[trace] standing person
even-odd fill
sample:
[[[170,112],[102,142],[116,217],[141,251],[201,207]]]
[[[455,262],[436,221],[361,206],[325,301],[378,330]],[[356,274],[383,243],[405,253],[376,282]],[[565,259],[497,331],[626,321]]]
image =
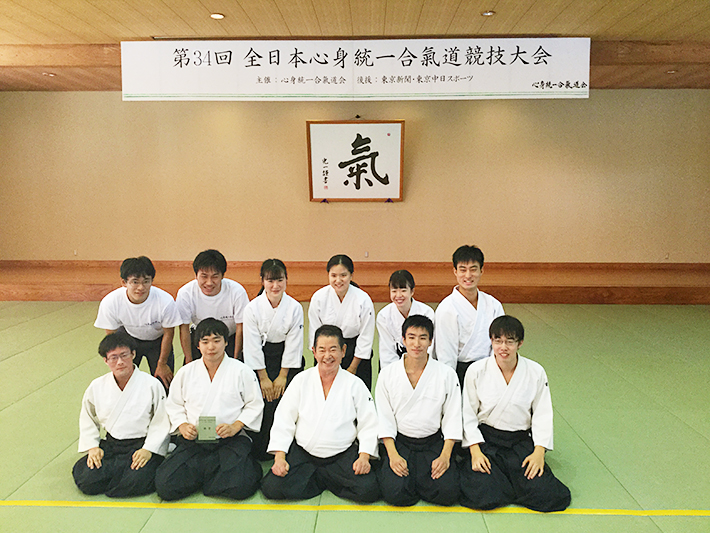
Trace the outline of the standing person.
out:
[[[177,372],[166,403],[166,409],[173,432],[178,432],[177,447],[157,470],[155,484],[157,493],[164,500],[180,499],[200,490],[207,496],[220,496],[233,499],[243,499],[255,494],[262,474],[261,467],[251,455],[251,440],[244,430],[258,431],[261,424],[263,402],[257,378],[253,371],[239,360],[227,357],[225,352],[228,329],[224,323],[214,318],[208,318],[201,321],[194,332],[202,357],[183,367]]]
[[[79,452],[88,452],[87,456],[81,458],[73,467],[73,476],[78,488],[87,495],[104,494],[110,497],[125,497],[138,496],[155,492],[155,472],[168,450],[170,424],[165,409],[165,392],[159,380],[139,370],[133,362],[136,352],[136,344],[133,338],[123,331],[107,335],[101,342],[98,349],[110,372],[92,381],[83,396],[80,418]],[[101,440],[100,433],[102,428],[106,430],[106,438]]]
[[[405,320],[401,330],[406,351],[402,359],[384,368],[379,375],[376,388],[376,404],[379,421],[379,436],[387,452],[378,476],[384,500],[391,505],[410,506],[421,500],[441,505],[452,505],[457,502],[459,493],[459,478],[456,463],[450,459],[455,442],[462,439],[461,406],[461,392],[456,374],[450,367],[429,357],[428,351],[434,332],[434,325],[428,317],[412,314]]]
[[[275,410],[284,391],[295,375],[303,370],[305,363],[303,356],[304,313],[301,304],[286,293],[287,279],[286,265],[278,259],[268,259],[262,264],[260,274],[262,285],[262,292],[244,308],[243,339],[244,362],[257,373],[264,402],[264,414],[260,431],[253,435],[253,453],[259,460],[267,460],[272,458],[266,451]]]
[[[453,255],[453,270],[457,283],[451,294],[442,300],[436,311],[437,337],[435,341],[434,352],[437,359],[455,369],[462,385],[466,369],[473,362],[491,355],[491,344],[488,335],[488,329],[493,319],[504,314],[503,307],[497,299],[477,288],[483,273],[484,257],[482,252],[478,247],[465,245],[458,248]]]
[[[354,266],[352,260],[346,255],[334,255],[327,264],[330,285],[317,290],[311,298],[308,314],[309,322],[309,343],[313,346],[316,330],[322,325],[335,325],[341,329],[345,338],[347,350],[342,362],[343,368],[361,378],[370,390],[372,379],[372,370],[371,363],[375,326],[374,306],[368,294],[356,286],[352,281]]]
[[[568,507],[571,499],[569,489],[554,476],[549,466],[545,464],[545,451],[553,449],[553,412],[547,376],[542,366],[517,354],[524,341],[524,328],[518,319],[506,315],[495,318],[489,329],[494,356],[476,362],[469,367],[465,377],[463,396],[464,447],[469,447],[470,459],[463,463],[461,474],[461,504],[468,507],[487,510],[513,503],[541,512],[561,511]]]
[[[406,318],[412,315],[422,315],[428,317],[433,323],[435,319],[435,311],[426,304],[416,301],[413,297],[415,286],[414,278],[408,270],[398,270],[391,275],[389,281],[390,296],[392,303],[388,304],[377,314],[376,323],[379,336],[379,358],[380,370],[388,365],[399,360],[406,351],[402,341],[402,326]],[[428,352],[431,354],[431,347]]]
[[[224,278],[227,268],[226,258],[218,250],[210,249],[199,253],[193,262],[193,268],[196,278],[179,289],[176,301],[182,320],[180,327],[180,340],[185,358],[185,364],[201,357],[200,353],[192,333],[197,325],[206,318],[215,318],[223,322],[228,326],[227,353],[230,358],[238,357],[243,347],[242,320],[243,311],[249,301],[246,291],[241,284],[233,280]]]
[[[369,458],[377,456],[377,416],[372,397],[362,381],[340,367],[345,351],[344,339],[339,327],[324,324],[315,332],[313,351],[317,364],[298,375],[287,389],[276,411],[268,450],[275,455],[274,464],[262,481],[262,492],[267,498],[297,500],[315,497],[327,489],[337,496],[361,502],[374,502],[380,497],[377,479]]]
[[[147,359],[151,374],[160,379],[167,390],[173,377],[174,363],[173,342],[175,326],[179,326],[182,322],[173,297],[165,291],[152,285],[156,271],[150,259],[144,256],[125,259],[120,268],[122,286],[106,295],[101,301],[94,327],[105,329],[107,334],[113,333],[119,330],[127,332],[136,342],[136,355],[133,362],[138,367],[143,357]]]

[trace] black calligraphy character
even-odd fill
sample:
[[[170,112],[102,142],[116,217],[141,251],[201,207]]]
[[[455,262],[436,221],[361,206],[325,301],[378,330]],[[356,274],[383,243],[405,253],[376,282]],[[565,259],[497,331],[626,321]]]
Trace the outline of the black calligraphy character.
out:
[[[489,52],[487,56],[488,65],[492,65],[496,63],[499,63],[503,65],[507,64],[502,61],[504,50],[499,47],[495,50],[491,45]]]
[[[407,67],[411,66],[413,60],[417,58],[411,51],[410,52],[406,46],[404,50],[398,59],[402,62],[402,66]]]
[[[548,58],[552,55],[547,52],[540,46],[537,51],[533,54],[533,58],[535,58],[535,65],[542,64],[548,64],[546,60]]]
[[[187,56],[188,50],[189,49],[184,48],[180,49],[175,49],[174,53],[175,55],[175,61],[174,66],[179,66],[180,68],[185,67],[189,64],[190,60]]]
[[[466,53],[466,65],[485,65],[482,58],[483,54],[479,45],[474,48],[468,46]]]
[[[524,60],[522,56],[523,54],[527,54],[527,52],[525,51],[521,51],[519,46],[517,44],[516,46],[516,52],[513,53],[513,59],[510,63],[511,65],[516,62],[515,61],[519,59],[523,64],[529,64],[529,62]]]
[[[315,53],[313,57],[311,58],[310,62],[314,62],[321,65],[325,65],[328,64],[328,58],[327,54],[325,54]],[[322,55],[323,57],[320,56]]]
[[[257,67],[262,66],[258,62],[259,59],[262,59],[262,56],[257,53],[252,47],[249,51],[244,58],[247,60],[245,67],[252,67],[256,66]]]
[[[355,139],[351,144],[352,148],[351,154],[356,157],[348,161],[345,161],[338,164],[339,168],[349,167],[348,178],[355,178],[354,185],[356,190],[360,190],[362,177],[369,186],[373,186],[373,182],[365,176],[362,175],[367,173],[368,162],[364,160],[370,159],[369,163],[371,167],[371,171],[374,178],[384,185],[389,185],[389,178],[387,174],[383,177],[380,177],[375,168],[375,159],[379,156],[379,152],[366,153],[371,151],[369,144],[372,140],[368,137],[363,138],[358,132]],[[349,181],[346,179],[343,184],[349,185]]]
[[[345,58],[346,58],[348,54],[341,48],[339,48],[336,53],[335,59],[334,66],[339,66],[344,69],[345,67]]]
[[[370,67],[375,65],[371,62],[370,53],[373,51],[366,49],[358,49],[355,54],[354,62],[356,66],[366,66]]]
[[[307,64],[307,62],[299,56],[303,55],[303,52],[298,50],[297,48],[294,48],[294,52],[291,54],[291,58],[289,61],[289,63],[294,65],[294,68],[298,68],[298,64]]]
[[[449,64],[455,66],[460,66],[460,63],[458,61],[458,54],[460,50],[456,47],[451,47],[453,48],[445,49],[443,64]]]
[[[232,51],[225,51],[221,52],[215,52],[215,57],[217,65],[218,64],[225,64],[229,65],[231,64],[232,56]]]
[[[280,64],[280,50],[276,49],[277,50],[273,50],[269,51],[269,64],[273,64],[278,65]]]
[[[435,54],[433,47],[425,47],[422,53],[422,58],[421,62],[424,67],[428,67],[432,64],[437,66],[441,66],[436,61],[434,56]]]

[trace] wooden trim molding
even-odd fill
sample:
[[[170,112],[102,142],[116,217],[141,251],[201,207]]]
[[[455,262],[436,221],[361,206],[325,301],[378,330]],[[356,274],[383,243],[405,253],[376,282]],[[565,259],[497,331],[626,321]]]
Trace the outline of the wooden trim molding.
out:
[[[689,304],[710,305],[710,263],[501,263],[485,263],[480,287],[504,303],[608,304]],[[97,301],[120,284],[119,271],[120,261],[6,261],[0,261],[0,301]],[[455,281],[451,262],[360,262],[355,265],[354,280],[377,302],[389,302],[388,279],[393,270],[407,269],[415,276],[417,300],[437,303],[451,291]],[[288,262],[288,293],[300,301],[308,302],[314,291],[328,283],[324,262]],[[155,284],[176,296],[178,288],[194,277],[190,261],[155,261],[156,273]],[[228,262],[227,275],[243,284],[252,299],[259,291],[259,270],[261,261]]]

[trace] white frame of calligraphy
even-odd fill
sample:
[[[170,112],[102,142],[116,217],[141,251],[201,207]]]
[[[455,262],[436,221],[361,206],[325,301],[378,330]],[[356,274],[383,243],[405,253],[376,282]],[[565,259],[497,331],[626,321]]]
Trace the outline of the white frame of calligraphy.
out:
[[[590,38],[539,38],[438,39],[288,40],[148,41],[121,42],[122,88],[124,101],[168,100],[196,100],[287,101],[300,100],[325,101],[589,98]]]
[[[311,202],[350,201],[401,201],[404,139],[404,120],[347,120],[343,121],[307,121],[307,136],[310,198]]]

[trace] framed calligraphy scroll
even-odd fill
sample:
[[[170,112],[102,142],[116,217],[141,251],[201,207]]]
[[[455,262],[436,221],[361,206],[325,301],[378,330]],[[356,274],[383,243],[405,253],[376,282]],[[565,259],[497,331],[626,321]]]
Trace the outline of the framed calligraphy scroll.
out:
[[[307,121],[307,132],[310,196],[310,201],[401,201],[404,134],[404,120],[377,121],[351,120],[347,121]]]

